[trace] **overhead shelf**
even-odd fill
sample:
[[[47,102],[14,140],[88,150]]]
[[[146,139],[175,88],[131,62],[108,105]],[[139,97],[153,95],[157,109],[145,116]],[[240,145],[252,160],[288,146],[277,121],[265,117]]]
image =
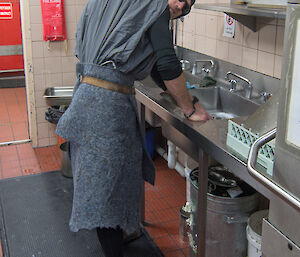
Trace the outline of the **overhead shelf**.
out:
[[[251,30],[256,31],[256,21],[257,17],[263,17],[272,18],[285,19],[286,15],[286,9],[282,8],[259,8],[249,7],[246,5],[239,5],[231,3],[226,4],[212,3],[210,4],[196,4],[193,6],[197,9],[207,10],[212,11],[223,12],[229,15],[240,22],[244,25],[251,29]]]

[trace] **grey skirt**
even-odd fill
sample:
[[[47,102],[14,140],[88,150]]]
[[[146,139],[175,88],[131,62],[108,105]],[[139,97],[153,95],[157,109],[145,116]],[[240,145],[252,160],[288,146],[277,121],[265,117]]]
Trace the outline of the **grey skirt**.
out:
[[[74,95],[71,104],[60,120],[57,126],[57,133],[70,142],[70,148],[74,187],[73,206],[69,225],[71,230],[75,232],[81,229],[92,229],[98,227],[108,227],[115,228],[119,226],[128,233],[135,231],[140,226],[140,206],[143,178],[143,143],[137,119],[135,97],[85,84],[81,84]]]

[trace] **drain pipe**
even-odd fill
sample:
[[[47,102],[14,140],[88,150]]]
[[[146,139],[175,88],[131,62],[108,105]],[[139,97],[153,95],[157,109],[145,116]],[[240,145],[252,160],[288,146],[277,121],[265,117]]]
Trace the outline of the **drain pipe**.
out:
[[[167,141],[168,149],[168,166],[170,169],[174,169],[177,161],[177,150],[175,144],[169,140]]]
[[[191,200],[191,189],[190,174],[192,170],[188,167],[189,156],[186,153],[185,156],[185,168],[184,168],[186,180],[186,201],[188,206]]]
[[[183,177],[185,177],[185,169],[180,163],[176,161],[176,158],[175,160],[175,164],[173,169],[174,169]],[[156,152],[167,161],[168,161],[169,157],[168,159],[168,153],[162,148],[158,146],[156,148]]]

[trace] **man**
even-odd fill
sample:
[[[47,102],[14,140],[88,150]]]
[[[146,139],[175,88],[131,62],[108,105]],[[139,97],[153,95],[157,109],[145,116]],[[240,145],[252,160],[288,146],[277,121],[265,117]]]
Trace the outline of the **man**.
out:
[[[183,74],[173,49],[170,35],[168,28],[169,20],[189,13],[193,0],[119,0],[90,0],[84,9],[77,28],[75,53],[79,60],[76,67],[78,80],[75,86],[71,104],[59,121],[57,128],[57,133],[69,142],[73,176],[74,189],[72,213],[69,225],[71,230],[75,232],[81,229],[97,229],[97,234],[106,257],[122,257],[123,232],[130,234],[138,229],[140,225],[140,201],[143,180],[154,184],[155,172],[153,163],[146,150],[140,131],[137,116],[137,110],[133,87],[134,81],[143,79],[151,73],[165,86],[175,99],[187,118],[193,121],[206,120],[211,118],[197,101],[188,92]]]

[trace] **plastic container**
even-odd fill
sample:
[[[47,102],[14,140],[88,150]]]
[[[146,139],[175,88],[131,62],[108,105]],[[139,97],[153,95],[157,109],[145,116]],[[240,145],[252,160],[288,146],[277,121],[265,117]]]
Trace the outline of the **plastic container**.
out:
[[[146,134],[146,140],[145,144],[146,142],[146,147],[149,154],[152,159],[154,158],[155,139],[155,129],[153,128],[149,129],[147,129]]]
[[[263,210],[254,213],[250,216],[246,230],[247,237],[248,243],[248,257],[261,257],[262,255],[261,247],[262,241],[262,224],[263,218],[267,217],[268,215],[268,210]]]

